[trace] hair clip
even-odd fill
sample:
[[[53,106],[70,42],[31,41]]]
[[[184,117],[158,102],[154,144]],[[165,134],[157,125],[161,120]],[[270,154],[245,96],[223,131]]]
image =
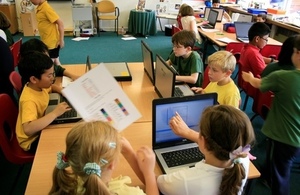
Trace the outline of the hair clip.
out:
[[[105,164],[109,163],[108,162],[107,160],[101,158],[100,161],[100,163],[104,165]]]
[[[99,176],[100,178],[101,176],[101,170],[100,166],[96,163],[86,163],[83,169],[84,172],[88,175],[95,174]]]
[[[250,145],[246,145],[245,147],[240,146],[236,149],[229,153],[229,158],[232,160],[236,159],[239,155],[243,154],[247,154],[247,156],[250,150]]]
[[[237,158],[233,160],[233,163],[236,164],[241,164],[242,160],[241,158]]]
[[[69,164],[67,159],[64,153],[60,151],[60,152],[57,153],[57,162],[56,167],[59,169],[64,169],[70,166],[69,165]]]
[[[109,142],[109,147],[112,148],[116,148],[116,143],[114,142]]]

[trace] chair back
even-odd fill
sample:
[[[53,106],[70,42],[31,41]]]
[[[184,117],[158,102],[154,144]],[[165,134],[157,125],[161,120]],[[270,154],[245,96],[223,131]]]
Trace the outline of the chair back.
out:
[[[210,82],[208,75],[210,67],[209,69],[209,66],[207,66],[204,71],[204,73],[202,85],[203,90]]]
[[[173,24],[172,27],[172,31],[171,32],[172,36],[176,33],[181,31],[181,29],[180,28]]]
[[[181,21],[181,17],[179,14],[176,19],[177,21],[178,27],[179,29],[183,29],[182,22]]]
[[[260,52],[263,55],[261,56],[268,57],[275,57],[273,58],[278,59],[279,54],[281,50],[281,45],[266,45],[266,46],[262,48]]]
[[[16,71],[14,71],[10,73],[9,78],[10,81],[19,97],[20,97],[22,90],[22,83],[20,74]]]
[[[244,45],[244,43],[240,42],[231,42],[229,43],[228,43],[226,47],[226,51],[228,51],[232,53],[236,58],[237,63],[239,61],[240,53]]]
[[[7,160],[15,164],[22,164],[26,163],[33,162],[34,156],[34,154],[25,151],[20,147],[16,137],[15,131],[16,123],[18,115],[18,110],[9,95],[5,94],[0,94],[0,108],[1,106],[0,113],[0,145],[3,152]]]
[[[19,57],[20,48],[22,44],[22,38],[21,38],[13,44],[10,48],[13,56],[14,66],[15,68],[18,64],[19,60],[20,55]]]
[[[250,119],[253,120],[256,115],[260,116],[261,116],[261,118],[265,120],[269,111],[271,107],[272,101],[274,97],[274,93],[270,91],[263,93],[260,91],[258,91],[256,95],[253,99],[252,111],[256,114],[255,116]]]
[[[99,2],[97,8],[98,6],[98,12],[103,13],[110,13],[115,12],[115,6],[113,2],[109,0],[103,0]]]

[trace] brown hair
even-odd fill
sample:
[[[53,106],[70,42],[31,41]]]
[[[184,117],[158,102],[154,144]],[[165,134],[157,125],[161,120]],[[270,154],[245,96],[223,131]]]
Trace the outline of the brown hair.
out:
[[[66,147],[65,158],[69,164],[72,170],[72,172],[68,170],[55,167],[53,173],[53,185],[49,193],[50,194],[77,194],[78,186],[80,186],[80,180],[84,181],[82,187],[83,194],[90,195],[88,194],[107,195],[110,193],[106,185],[98,175],[94,174],[87,175],[82,168],[88,163],[97,163],[100,167],[103,174],[108,166],[118,158],[121,148],[120,137],[117,131],[107,123],[99,121],[95,121],[93,122],[86,122],[80,123],[71,129],[66,138]],[[105,160],[106,163],[101,163],[101,160]],[[115,147],[111,147],[112,142]]]
[[[254,141],[255,137],[254,131],[250,121],[248,117],[245,113],[238,109],[232,106],[226,105],[218,105],[216,106],[208,107],[203,113],[201,118],[200,127],[200,135],[202,135],[206,141],[207,150],[211,151],[216,158],[222,161],[228,161],[230,153],[241,146],[244,147]],[[226,168],[224,171],[220,187],[220,195],[236,195],[240,190],[242,182],[246,175],[243,165],[239,163],[235,163],[232,168]],[[245,156],[239,155],[237,157],[243,157]]]
[[[0,10],[0,29],[4,30],[8,29],[11,25],[10,21],[9,20],[6,15],[2,12]]]
[[[194,11],[192,7],[188,5],[187,5],[183,7],[180,11],[182,17],[187,16],[193,16],[194,15]]]
[[[189,47],[193,48],[194,45],[196,40],[196,37],[194,32],[186,30],[182,30],[176,33],[172,36],[172,42],[173,44],[177,44],[177,45],[179,44],[184,46],[185,47],[191,46]]]

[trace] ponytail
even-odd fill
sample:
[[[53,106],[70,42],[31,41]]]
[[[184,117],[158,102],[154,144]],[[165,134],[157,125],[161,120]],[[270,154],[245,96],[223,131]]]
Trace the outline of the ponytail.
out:
[[[111,194],[108,188],[99,176],[95,174],[92,174],[88,176],[86,181],[83,185],[84,189],[85,187],[85,191],[84,195],[92,195],[90,194],[99,195],[109,195]]]
[[[72,194],[76,194],[77,184],[78,183],[77,180],[73,174],[68,171],[64,169],[58,169],[56,166],[53,171],[52,183],[53,181],[52,187],[49,193],[49,195],[55,195]]]

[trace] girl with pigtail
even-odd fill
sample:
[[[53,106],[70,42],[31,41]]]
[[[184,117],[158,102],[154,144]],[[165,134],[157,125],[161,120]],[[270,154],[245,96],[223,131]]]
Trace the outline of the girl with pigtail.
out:
[[[169,124],[175,134],[193,141],[197,143],[201,152],[206,158],[196,164],[195,167],[160,176],[157,179],[159,190],[166,195],[180,195],[184,194],[195,195],[203,194],[208,195],[238,195],[242,194],[247,177],[250,163],[249,158],[254,158],[249,154],[250,148],[250,144],[254,142],[255,136],[250,120],[246,114],[232,106],[226,105],[216,105],[205,109],[200,120],[200,133],[189,128],[177,112],[170,120]]]
[[[146,184],[146,193],[150,195],[158,195],[158,191],[154,172],[155,160],[154,152],[148,147],[143,147],[135,153],[129,142],[125,138],[121,138],[118,132],[107,123],[98,121],[86,122],[80,123],[71,129],[66,138],[66,152],[57,152],[57,163],[53,172],[53,184],[49,194],[54,195],[72,194],[89,195],[98,195],[129,194],[144,195],[145,193],[138,187],[127,186],[126,184],[131,182],[129,177],[119,177],[115,179],[111,179],[112,173],[117,164],[120,153],[122,153],[140,179]]]

